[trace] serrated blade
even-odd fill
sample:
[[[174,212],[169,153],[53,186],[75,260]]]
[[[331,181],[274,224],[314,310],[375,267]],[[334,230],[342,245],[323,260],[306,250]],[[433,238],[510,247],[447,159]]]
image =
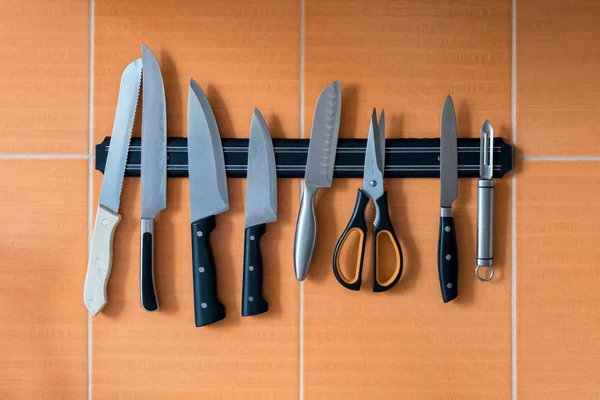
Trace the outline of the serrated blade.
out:
[[[318,99],[315,109],[311,134],[305,174],[305,185],[315,187],[331,187],[339,130],[341,111],[341,87],[339,81],[334,81],[323,90]]]
[[[99,202],[103,207],[107,208],[117,214],[120,203],[120,198],[128,154],[130,141],[133,128],[141,81],[142,65],[141,59],[137,59],[126,67],[122,75],[121,80],[116,111],[107,159]]]
[[[270,134],[265,121],[259,110],[255,108],[251,124],[248,154],[246,197],[245,226],[246,228],[265,223],[274,222],[277,218],[277,186],[276,167],[274,151]]]
[[[440,172],[441,198],[440,203],[441,207],[450,208],[458,195],[458,176],[457,153],[457,139],[456,116],[453,102],[451,96],[448,95],[444,104],[442,112],[440,148]]]
[[[224,158],[219,130],[212,109],[203,91],[195,81],[191,78],[188,97],[188,160],[190,199],[191,221],[193,222],[205,217],[218,214],[229,209],[226,176]]]
[[[167,162],[166,143],[166,112],[164,87],[160,69],[156,59],[152,52],[142,43],[143,82],[142,123],[141,164],[141,218],[146,219],[153,219],[158,212],[166,208],[166,166]]]

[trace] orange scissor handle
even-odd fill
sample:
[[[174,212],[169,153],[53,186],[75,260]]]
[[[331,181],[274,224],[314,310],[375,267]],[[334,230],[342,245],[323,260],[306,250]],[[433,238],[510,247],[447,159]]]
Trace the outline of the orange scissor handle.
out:
[[[373,254],[373,292],[382,292],[391,289],[399,280],[402,274],[403,268],[403,257],[401,247],[393,227],[389,213],[387,197],[387,191],[382,196],[375,200],[378,221],[374,229],[374,244],[375,248]],[[395,267],[390,277],[384,280],[381,275],[378,263],[383,261],[379,251],[383,244],[386,240],[390,242],[395,252]]]
[[[357,291],[360,289],[362,278],[362,270],[363,264],[367,230],[365,218],[365,212],[369,199],[368,195],[360,188],[358,192],[354,210],[351,218],[348,224],[337,243],[334,253],[333,262],[333,271],[336,278],[341,285],[348,289]],[[343,271],[340,265],[340,256],[348,238],[357,233],[359,234],[359,250],[357,256],[356,266],[353,275],[347,276]]]

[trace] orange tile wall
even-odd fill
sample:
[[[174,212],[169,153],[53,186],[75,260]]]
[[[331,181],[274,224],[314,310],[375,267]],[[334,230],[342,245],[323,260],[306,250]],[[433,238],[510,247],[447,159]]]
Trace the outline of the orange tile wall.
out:
[[[434,0],[399,2],[387,0],[184,1],[132,0],[0,0],[0,213],[0,399],[426,399],[600,399],[600,332],[598,274],[600,136],[595,133],[600,105],[600,3],[590,0],[571,3],[555,0]],[[167,99],[168,136],[186,136],[187,83],[193,77],[206,89],[223,137],[247,137],[253,108],[260,107],[274,138],[309,137],[315,100],[322,88],[336,78],[342,82],[343,106],[340,137],[366,137],[371,107],[386,108],[388,137],[437,137],[442,100],[450,92],[457,107],[459,137],[477,137],[482,121],[490,118],[497,134],[515,145],[515,172],[495,182],[495,279],[484,285],[473,277],[476,244],[476,179],[461,179],[455,211],[461,264],[459,300],[442,304],[437,277],[438,180],[429,179],[387,179],[392,219],[405,254],[405,274],[396,288],[382,295],[370,292],[371,271],[366,267],[361,292],[347,292],[333,279],[330,256],[352,210],[359,179],[337,180],[317,198],[318,241],[309,278],[300,285],[293,276],[293,243],[301,180],[279,179],[279,221],[270,225],[262,244],[265,257],[265,294],[272,307],[267,315],[240,318],[243,244],[245,179],[229,179],[230,211],[218,217],[213,242],[219,273],[219,294],[229,313],[225,321],[203,329],[193,327],[188,182],[182,179],[168,180],[168,207],[156,221],[156,279],[161,311],[146,314],[139,304],[139,179],[125,179],[107,306],[98,317],[89,317],[82,302],[88,236],[96,209],[103,175],[94,168],[94,145],[110,134],[122,68],[139,56],[142,41],[155,52],[162,69]]]

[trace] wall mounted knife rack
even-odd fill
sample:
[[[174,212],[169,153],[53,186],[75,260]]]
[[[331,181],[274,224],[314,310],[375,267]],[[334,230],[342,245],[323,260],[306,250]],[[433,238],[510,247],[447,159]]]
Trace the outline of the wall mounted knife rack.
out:
[[[439,177],[439,162],[440,142],[439,138],[395,138],[386,140],[385,178],[432,178]],[[309,139],[273,139],[277,170],[277,177],[282,178],[304,178],[305,168],[309,143]],[[366,139],[351,139],[339,138],[334,171],[334,178],[362,178],[366,143]],[[226,167],[227,177],[246,177],[248,139],[233,139],[223,138],[222,142]],[[480,161],[480,140],[476,138],[458,138],[458,176],[465,178],[478,178]],[[187,138],[169,137],[167,141],[167,177],[184,178],[188,176]],[[501,138],[494,138],[494,163],[493,172],[494,178],[500,178],[513,169],[512,158],[513,148]],[[141,138],[136,137],[131,140],[125,176],[140,177],[141,145]],[[111,137],[106,137],[101,143],[96,145],[96,169],[104,172]]]

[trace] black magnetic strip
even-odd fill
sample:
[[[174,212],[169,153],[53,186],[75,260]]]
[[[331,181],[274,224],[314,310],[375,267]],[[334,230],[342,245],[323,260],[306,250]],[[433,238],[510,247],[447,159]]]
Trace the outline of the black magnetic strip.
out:
[[[432,178],[439,177],[439,138],[400,138],[386,140],[385,178]],[[278,178],[303,178],[304,174],[309,143],[309,139],[273,139]],[[366,143],[366,139],[347,139],[339,138],[334,169],[334,177],[341,178],[362,177]],[[227,177],[246,177],[248,139],[230,139],[226,138],[222,140],[226,168]],[[479,138],[458,138],[458,177],[479,178],[480,144]],[[167,177],[188,177],[187,156],[187,138],[169,137],[167,141]],[[513,148],[501,138],[494,138],[493,176],[497,179],[512,170],[512,160]],[[138,136],[131,140],[125,176],[140,177],[141,140]],[[100,144],[96,145],[96,169],[104,172],[111,137],[106,137]]]

